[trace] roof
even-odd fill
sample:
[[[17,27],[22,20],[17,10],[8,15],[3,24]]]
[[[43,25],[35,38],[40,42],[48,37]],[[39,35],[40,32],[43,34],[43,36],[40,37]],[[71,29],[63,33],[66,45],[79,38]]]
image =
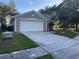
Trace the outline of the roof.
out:
[[[44,16],[50,19],[52,18],[52,17],[46,14],[43,14]]]
[[[39,12],[34,11],[30,11],[16,16],[13,17],[18,18],[34,18],[39,19],[50,20],[50,19],[46,17]]]

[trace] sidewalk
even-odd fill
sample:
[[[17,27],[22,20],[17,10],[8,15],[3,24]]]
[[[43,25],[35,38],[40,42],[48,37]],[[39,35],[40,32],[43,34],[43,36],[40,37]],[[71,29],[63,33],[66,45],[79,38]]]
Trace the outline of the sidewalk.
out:
[[[9,54],[8,53],[6,54],[2,54],[0,55],[0,59],[32,59],[43,56],[49,54],[41,48],[40,47],[36,47],[38,48],[35,48],[24,50],[13,52]]]

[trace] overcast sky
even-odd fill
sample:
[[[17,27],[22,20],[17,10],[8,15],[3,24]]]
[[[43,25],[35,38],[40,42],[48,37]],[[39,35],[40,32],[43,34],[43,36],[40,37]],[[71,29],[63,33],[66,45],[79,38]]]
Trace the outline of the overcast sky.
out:
[[[57,4],[57,5],[61,3],[63,1],[61,0],[15,0],[16,2],[16,6],[19,12],[21,12],[21,13],[33,10],[38,10],[44,7],[50,5],[48,6],[53,5]],[[0,2],[2,2],[7,3],[11,1],[12,0],[0,0]]]

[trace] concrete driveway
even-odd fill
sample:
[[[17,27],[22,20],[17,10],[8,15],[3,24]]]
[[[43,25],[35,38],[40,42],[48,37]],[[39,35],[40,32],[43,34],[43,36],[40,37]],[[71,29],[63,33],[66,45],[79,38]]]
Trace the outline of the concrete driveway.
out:
[[[41,45],[39,46],[43,48],[52,54],[55,54],[55,58],[58,59],[75,59],[73,58],[78,59],[79,57],[79,41],[77,41],[73,39],[67,38],[65,37],[52,34],[51,34],[48,32],[23,32],[23,33],[34,41],[39,45]]]

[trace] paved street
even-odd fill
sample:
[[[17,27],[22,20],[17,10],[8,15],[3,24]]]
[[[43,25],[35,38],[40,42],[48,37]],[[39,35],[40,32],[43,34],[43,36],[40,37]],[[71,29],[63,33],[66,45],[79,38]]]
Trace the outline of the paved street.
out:
[[[48,32],[24,32],[25,35],[29,37],[34,41],[40,45],[40,47],[44,48],[46,50],[55,56],[56,59],[73,59],[71,58],[75,59],[73,58],[78,59],[79,57],[79,41],[77,40],[72,39],[61,36],[56,35],[52,34],[51,34]]]

